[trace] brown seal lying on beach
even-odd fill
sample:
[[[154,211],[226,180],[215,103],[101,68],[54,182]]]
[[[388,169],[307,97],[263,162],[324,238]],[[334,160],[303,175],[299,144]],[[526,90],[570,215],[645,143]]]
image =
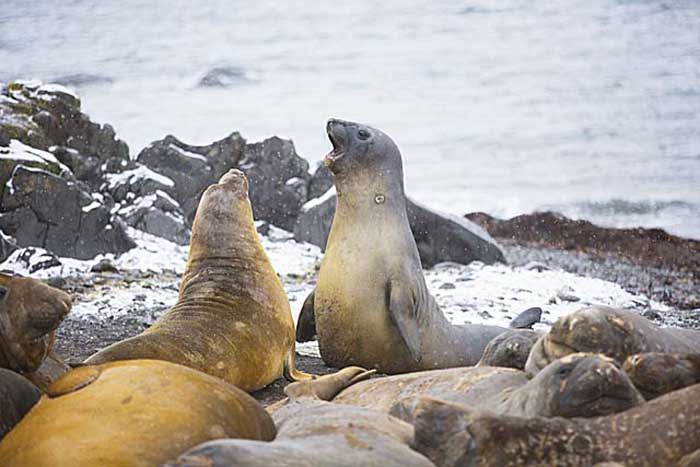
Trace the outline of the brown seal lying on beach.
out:
[[[308,299],[300,318],[301,324],[314,322],[322,358],[327,365],[334,367],[357,365],[392,374],[431,369],[473,365],[479,360],[488,342],[507,329],[494,326],[450,324],[427,289],[416,244],[407,219],[401,155],[398,148],[389,136],[369,126],[332,119],[327,123],[327,132],[334,150],[326,156],[325,163],[333,174],[337,193],[337,205],[314,295]],[[298,332],[300,340],[310,337]]]
[[[88,358],[85,364],[95,364],[128,359],[161,359],[184,365],[223,379],[247,391],[261,388],[283,375],[292,380],[311,378],[295,368],[294,325],[286,293],[264,250],[254,225],[251,205],[248,196],[248,183],[244,173],[234,169],[225,174],[218,183],[209,187],[203,194],[193,223],[189,257],[177,303],[144,333],[113,344]]]
[[[66,293],[32,278],[15,277],[0,273],[0,367],[10,369],[20,373],[30,373],[38,370],[51,349],[54,341],[55,331],[72,307],[71,297]]]
[[[41,398],[41,392],[37,387],[24,377],[10,370],[0,368],[0,440],[17,424],[36,403]]]
[[[700,382],[700,354],[668,353],[659,353],[653,352],[634,355],[628,358],[625,362],[623,368],[635,385],[647,400],[655,398],[672,391],[686,387]]]
[[[162,464],[189,448],[207,440],[232,437],[270,441],[276,436],[273,422],[265,410],[249,395],[222,380],[180,365],[158,360],[129,360],[94,366],[83,366],[69,372],[51,386],[48,392],[30,412],[0,443],[0,463],[5,467],[64,467],[120,465],[149,467]]]
[[[270,466],[289,467],[323,466],[334,467],[374,466],[379,467],[432,467],[432,463],[409,447],[413,439],[413,430],[410,425],[386,414],[362,408],[325,402],[340,390],[368,374],[361,368],[349,367],[335,374],[321,377],[315,380],[290,384],[286,389],[289,399],[277,404],[272,415],[278,430],[277,438],[271,443],[240,440],[218,440],[205,443],[186,452],[173,465],[180,467],[225,467],[237,465],[252,467],[266,467]]]
[[[418,403],[414,415],[415,437],[414,448],[424,454],[438,466],[461,466],[504,467],[556,465],[561,467],[588,466],[604,462],[617,462],[626,466],[644,467],[673,466],[697,456],[700,443],[700,384],[667,394],[622,413],[587,419],[544,418],[540,417],[526,418],[489,414],[473,410],[461,405],[426,397]]]
[[[559,319],[544,336],[537,341],[530,353],[525,369],[532,376],[552,361],[570,353],[581,352],[601,353],[614,359],[621,366],[629,356],[640,353],[651,352],[682,352],[695,353],[700,352],[700,331],[676,328],[660,328],[639,314],[630,311],[601,306],[596,306],[582,309]]]
[[[528,329],[514,329],[503,332],[490,341],[484,350],[483,354],[476,366],[485,366],[513,368],[523,370],[527,361],[530,352],[536,341],[541,337],[542,333]]]
[[[410,422],[411,403],[415,402],[415,396],[430,396],[497,413],[525,416],[593,417],[622,411],[643,403],[644,399],[635,388],[625,373],[617,367],[611,359],[599,355],[587,354],[572,354],[552,363],[532,379],[528,379],[525,372],[507,368],[473,367],[436,370],[378,378],[356,384],[344,390],[332,400],[336,403],[354,405],[385,412],[390,412]]]

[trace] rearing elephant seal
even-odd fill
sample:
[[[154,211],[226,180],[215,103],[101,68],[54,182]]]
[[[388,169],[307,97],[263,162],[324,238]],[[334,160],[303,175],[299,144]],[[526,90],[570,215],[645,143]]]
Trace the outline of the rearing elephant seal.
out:
[[[660,328],[639,314],[630,311],[602,306],[595,306],[581,309],[557,320],[548,332],[536,342],[531,351],[525,369],[531,376],[554,360],[570,353],[581,352],[601,353],[614,359],[621,366],[629,356],[640,353],[651,352],[672,352],[695,353],[700,352],[700,331],[676,328]]]
[[[313,299],[314,318],[322,359],[331,367],[357,365],[392,374],[431,369],[473,365],[478,361],[488,342],[506,329],[493,326],[469,325],[457,326],[450,324],[427,289],[416,244],[410,229],[406,211],[401,154],[391,138],[379,130],[360,124],[330,119],[326,129],[334,150],[325,157],[325,163],[333,174],[337,193],[337,206]]]
[[[294,323],[285,291],[265,252],[254,226],[251,204],[248,197],[248,182],[243,173],[233,169],[205,191],[199,204],[193,224],[188,263],[183,276],[177,303],[144,333],[116,343],[88,358],[84,363],[93,364],[130,359],[161,359],[184,365],[223,379],[247,391],[260,389],[284,374],[288,379],[297,380],[311,377],[295,369]]]

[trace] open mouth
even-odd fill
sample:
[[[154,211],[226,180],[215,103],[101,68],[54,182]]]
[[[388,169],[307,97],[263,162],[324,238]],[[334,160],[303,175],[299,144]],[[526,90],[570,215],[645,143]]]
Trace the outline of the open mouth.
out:
[[[343,146],[345,142],[342,133],[344,133],[344,129],[338,128],[339,125],[333,120],[329,120],[326,126],[326,133],[333,147],[333,148],[324,158],[326,164],[333,163],[344,156]]]

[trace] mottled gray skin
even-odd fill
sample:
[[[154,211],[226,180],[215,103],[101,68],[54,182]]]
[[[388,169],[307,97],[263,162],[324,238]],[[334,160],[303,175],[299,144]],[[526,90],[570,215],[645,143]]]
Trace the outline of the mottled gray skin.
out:
[[[359,368],[347,368],[325,380],[325,376],[313,381],[290,384],[286,391],[291,399],[281,402],[272,414],[278,433],[276,439],[270,443],[231,439],[225,439],[204,443],[189,450],[172,465],[187,466],[227,467],[237,465],[244,465],[248,467],[304,467],[308,466],[351,467],[355,466],[398,467],[408,466],[431,467],[432,463],[409,447],[413,439],[413,430],[411,426],[388,415],[366,409],[330,403],[320,397],[332,397],[340,388],[352,383],[353,376],[363,377],[364,370]]]
[[[633,383],[644,396],[648,400],[658,397],[669,392],[695,384],[700,383],[700,353],[693,354],[679,353],[645,353],[631,356],[625,362],[623,367]]]
[[[476,366],[485,366],[513,368],[523,370],[531,350],[537,340],[541,337],[542,333],[528,329],[513,329],[505,332],[492,339],[486,347],[481,358]]]
[[[426,398],[420,403],[415,415],[415,435],[414,448],[424,454],[438,466],[456,466],[507,467],[554,465],[563,467],[588,466],[604,462],[615,462],[628,466],[652,467],[677,465],[681,460],[693,460],[689,455],[697,455],[700,445],[700,385],[695,385],[665,395],[622,413],[589,419],[543,418],[539,417],[527,418],[494,415],[476,411],[457,404]]]
[[[356,384],[344,390],[332,400],[336,403],[350,404],[392,414],[411,423],[416,396],[430,396],[501,414],[524,416],[567,417],[591,417],[613,413],[628,409],[645,401],[625,374],[609,358],[591,354],[574,354],[554,362],[532,379],[528,379],[524,372],[508,368],[476,367],[436,370],[374,379]]]
[[[0,368],[0,440],[23,418],[41,397],[41,392],[37,387],[24,377],[12,371]]]
[[[397,146],[385,133],[364,125],[336,120],[329,120],[327,131],[334,148],[324,161],[333,174],[337,195],[337,206],[315,292],[314,315],[321,356],[327,365],[334,367],[353,365],[374,368],[383,373],[394,374],[414,371],[473,365],[478,361],[488,342],[506,329],[493,326],[471,325],[457,326],[450,324],[427,289],[416,244],[410,229],[406,211],[401,155]]]
[[[530,375],[534,375],[552,361],[570,353],[581,352],[601,353],[614,359],[621,366],[629,356],[640,353],[653,352],[671,352],[694,353],[700,352],[700,331],[675,328],[660,328],[639,314],[630,311],[601,306],[595,306],[581,309],[556,321],[548,333],[538,340],[532,349],[526,365],[526,370]]]

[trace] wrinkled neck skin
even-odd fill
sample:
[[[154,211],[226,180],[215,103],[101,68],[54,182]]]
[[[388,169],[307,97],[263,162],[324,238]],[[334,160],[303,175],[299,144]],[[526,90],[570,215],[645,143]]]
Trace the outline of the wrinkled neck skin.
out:
[[[188,262],[181,283],[178,303],[204,297],[217,297],[248,295],[264,305],[271,300],[267,293],[268,287],[260,287],[265,281],[278,279],[260,242],[254,224],[251,205],[247,197],[218,199],[215,195],[203,199],[193,225]]]
[[[338,205],[337,210],[349,211],[344,213],[349,215],[352,209],[355,215],[363,215],[366,211],[375,212],[378,208],[382,208],[383,214],[387,215],[389,211],[397,214],[402,213],[408,228],[408,220],[405,211],[405,196],[403,182],[403,172],[401,167],[390,167],[362,166],[353,164],[341,172],[334,175],[334,181],[337,193]],[[384,196],[383,203],[378,203],[378,196]]]

